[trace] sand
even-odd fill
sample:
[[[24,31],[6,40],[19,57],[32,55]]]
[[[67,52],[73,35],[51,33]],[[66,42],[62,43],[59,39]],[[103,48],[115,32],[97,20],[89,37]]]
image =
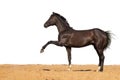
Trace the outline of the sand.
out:
[[[71,71],[67,71],[68,67],[67,65],[42,65],[38,64],[34,65],[36,64],[26,65],[28,64],[24,65],[17,65],[7,64],[3,64],[5,65],[0,65],[0,80],[120,80],[120,65],[105,65],[104,67],[104,71],[102,72],[97,72],[96,69],[97,71],[97,66],[95,65],[72,65]]]

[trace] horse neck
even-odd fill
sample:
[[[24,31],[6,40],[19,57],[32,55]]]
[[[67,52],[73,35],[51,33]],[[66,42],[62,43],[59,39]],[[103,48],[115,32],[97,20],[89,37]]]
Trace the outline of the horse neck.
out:
[[[60,20],[57,20],[57,21],[56,25],[59,33],[66,31],[69,31],[67,30],[72,29],[68,26],[64,24],[66,23],[64,23]]]

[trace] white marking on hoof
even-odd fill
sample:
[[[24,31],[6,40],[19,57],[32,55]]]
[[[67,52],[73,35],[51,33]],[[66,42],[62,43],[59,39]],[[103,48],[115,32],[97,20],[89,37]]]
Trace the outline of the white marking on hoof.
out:
[[[71,66],[73,65],[69,65],[69,68],[73,67]]]
[[[99,65],[97,72],[99,72],[101,68]]]
[[[71,67],[73,66],[69,65],[68,71],[71,71]]]

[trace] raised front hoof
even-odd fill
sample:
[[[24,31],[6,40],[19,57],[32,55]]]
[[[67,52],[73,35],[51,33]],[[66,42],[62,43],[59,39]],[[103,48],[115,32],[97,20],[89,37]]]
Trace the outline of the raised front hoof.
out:
[[[44,51],[44,49],[41,49],[40,53],[43,53]]]

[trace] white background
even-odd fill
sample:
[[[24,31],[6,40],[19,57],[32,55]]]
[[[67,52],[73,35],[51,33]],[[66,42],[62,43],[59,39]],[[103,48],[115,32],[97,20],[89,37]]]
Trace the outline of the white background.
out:
[[[66,18],[71,27],[78,30],[95,28],[99,28],[106,31],[108,30],[115,35],[112,35],[112,42],[110,48],[107,49],[104,53],[106,58],[105,59],[105,64],[120,64],[120,27],[120,4],[119,0],[0,0],[0,64],[68,64],[66,51],[64,47],[59,47],[54,45],[50,45],[48,46],[43,54],[40,54],[40,49],[47,41],[52,40],[57,40],[58,32],[55,26],[52,26],[48,28],[47,29],[43,27],[43,25],[52,13],[52,12],[56,12],[60,14]],[[72,64],[98,64],[98,57],[96,53],[96,52],[92,46],[87,46],[89,47],[77,48],[72,48]]]

